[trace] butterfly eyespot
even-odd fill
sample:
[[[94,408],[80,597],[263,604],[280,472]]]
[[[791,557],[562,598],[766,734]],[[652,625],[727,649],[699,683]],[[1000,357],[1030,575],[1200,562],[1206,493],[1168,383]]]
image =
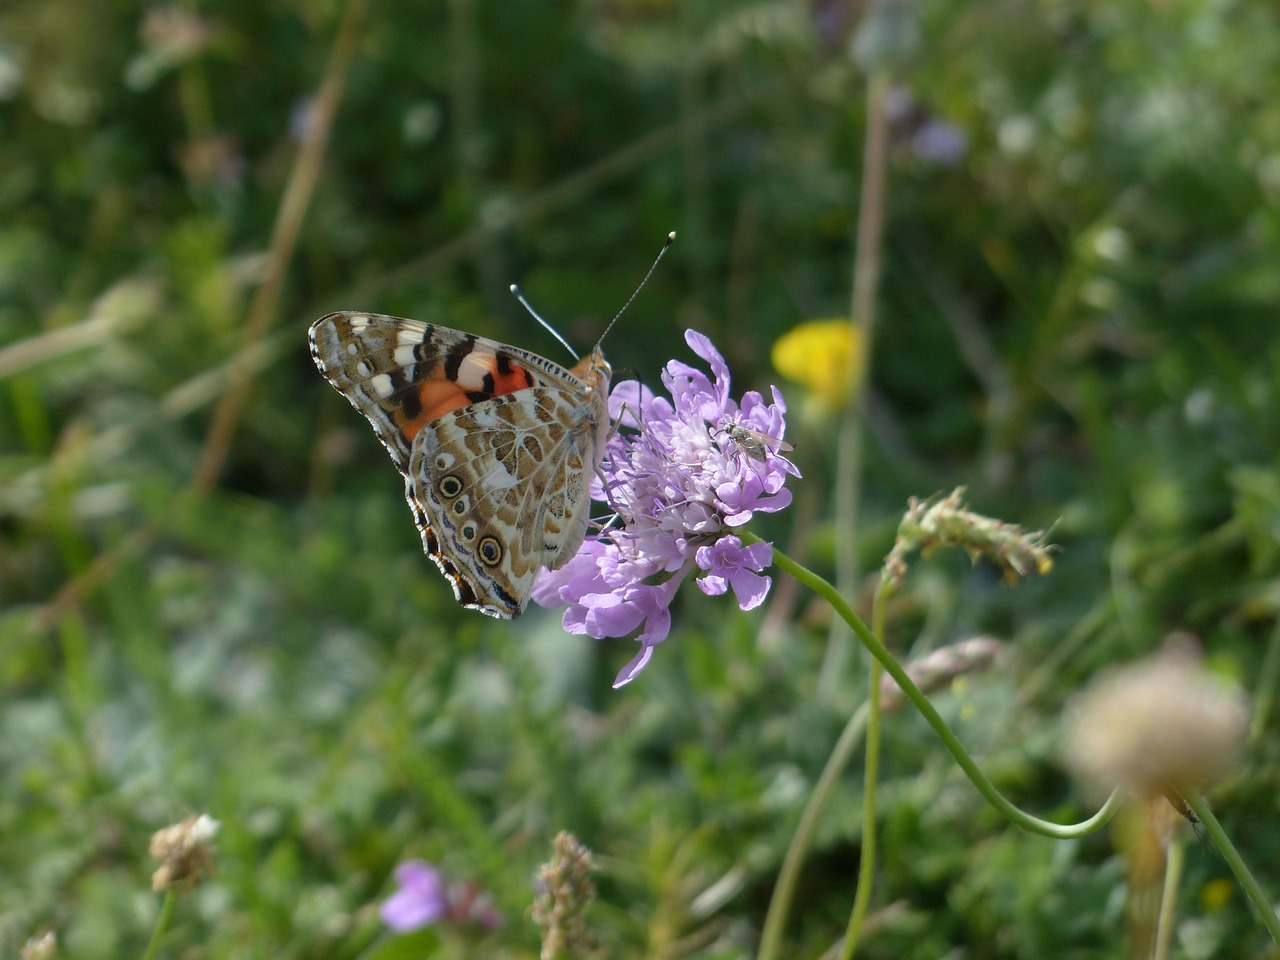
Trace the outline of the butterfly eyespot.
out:
[[[502,555],[502,548],[498,541],[493,537],[489,536],[480,541],[478,551],[481,559],[486,565],[493,566],[497,565],[501,561]]]
[[[469,541],[474,540],[476,535],[476,530],[473,524],[466,524],[460,529],[460,533],[463,539]]]
[[[441,478],[438,484],[438,489],[441,495],[447,499],[452,499],[460,495],[463,490],[463,483],[456,475],[448,475]]]
[[[466,513],[470,507],[467,499],[460,499],[455,501],[453,509],[454,513],[460,516]]]

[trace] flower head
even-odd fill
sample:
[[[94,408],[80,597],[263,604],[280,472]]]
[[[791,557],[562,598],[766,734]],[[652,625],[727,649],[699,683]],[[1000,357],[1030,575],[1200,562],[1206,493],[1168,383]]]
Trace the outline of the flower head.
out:
[[[410,860],[398,865],[394,874],[399,889],[380,905],[380,914],[385,924],[396,932],[409,932],[429,925],[439,920],[447,914],[448,906],[446,886],[438,870],[423,860]]]
[[[543,931],[543,945],[541,953],[542,958],[562,958],[588,956],[594,952],[595,942],[586,925],[585,914],[597,895],[591,876],[594,867],[592,853],[570,833],[563,831],[554,840],[552,859],[540,868],[537,875],[539,891],[533,906],[532,915]]]
[[[909,508],[900,522],[894,547],[885,559],[881,574],[882,581],[898,585],[907,573],[909,556],[917,552],[925,555],[940,546],[962,547],[974,561],[983,556],[1000,566],[1008,583],[1032,573],[1047,574],[1053,568],[1052,546],[1046,543],[1046,531],[1025,532],[1021,527],[978,514],[968,509],[963,500],[965,488],[959,487],[946,497],[911,498]]]
[[[1172,642],[1153,657],[1103,674],[1077,699],[1070,715],[1065,748],[1067,763],[1084,778],[1104,791],[1118,784],[1141,797],[1168,790],[1204,789],[1224,778],[1241,752],[1248,719],[1246,703],[1240,687],[1203,669],[1194,650]]]
[[[188,817],[178,823],[165,827],[153,834],[150,844],[150,854],[162,863],[152,876],[153,891],[160,892],[176,887],[191,888],[212,868],[213,840],[220,827],[219,822],[204,814]]]
[[[55,934],[51,931],[47,931],[38,937],[30,938],[24,946],[21,955],[21,960],[51,960],[57,956],[57,951],[58,942]]]
[[[531,597],[543,606],[570,606],[563,616],[566,630],[598,638],[624,636],[639,628],[640,651],[615,679],[615,688],[637,676],[670,630],[670,604],[682,580],[697,570],[701,589],[711,596],[732,590],[744,611],[760,605],[771,583],[762,573],[772,558],[769,544],[746,545],[732,531],[747,523],[756,512],[774,512],[789,506],[791,495],[785,479],[800,472],[780,454],[789,448],[783,442],[785,404],[775,388],[769,403],[757,392],[747,392],[739,403],[730,396],[728,367],[706,336],[688,330],[685,341],[710,368],[711,374],[675,360],[668,363],[661,378],[671,398],[657,396],[633,383],[620,384],[610,397],[611,411],[629,431],[615,433],[607,447],[592,497],[607,503],[621,524],[587,540],[572,561],[555,571],[542,571]]]
[[[827,319],[804,322],[783,335],[772,347],[772,362],[776,369],[786,377],[806,387],[820,408],[828,412],[837,411],[859,387],[855,375],[864,345],[861,331],[845,319]]]
[[[447,884],[441,872],[425,861],[413,859],[399,865],[393,874],[399,889],[383,902],[379,911],[383,921],[390,929],[400,933],[408,933],[441,921],[465,925],[476,925],[489,929],[497,927],[501,922],[490,898],[472,881]]]

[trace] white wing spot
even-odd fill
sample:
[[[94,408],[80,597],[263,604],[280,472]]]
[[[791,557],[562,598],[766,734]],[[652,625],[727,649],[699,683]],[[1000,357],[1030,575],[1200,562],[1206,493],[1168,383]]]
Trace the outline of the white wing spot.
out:
[[[359,315],[349,317],[349,323],[353,332],[358,333],[363,332],[368,325],[370,319],[366,316]]]
[[[347,344],[346,350],[349,356],[356,356],[359,352],[359,347],[354,342]]]
[[[415,351],[418,341],[415,340],[412,345],[404,343],[402,338],[401,345],[397,347],[394,353],[394,359],[396,364],[400,366],[410,366],[417,362]]]
[[[398,333],[398,342],[400,346],[415,347],[422,341],[422,333],[420,330],[402,329]]]
[[[359,376],[363,377],[367,377],[372,373],[372,369],[366,361],[361,361],[356,364],[356,371]]]
[[[492,491],[506,490],[516,485],[519,481],[519,477],[512,475],[500,462],[494,464],[482,478],[480,482],[481,487],[487,492]]]
[[[368,381],[371,388],[379,397],[385,398],[389,396],[393,393],[394,388],[392,380],[389,375],[384,373],[373,377]]]

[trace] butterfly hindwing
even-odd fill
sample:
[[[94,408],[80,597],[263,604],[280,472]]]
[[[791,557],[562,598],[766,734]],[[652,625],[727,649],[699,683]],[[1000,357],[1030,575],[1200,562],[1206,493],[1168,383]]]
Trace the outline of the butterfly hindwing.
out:
[[[498,616],[514,617],[522,612],[539,567],[558,567],[574,555],[586,534],[589,498],[588,472],[594,467],[594,431],[585,429],[567,391],[537,387],[483,401],[445,415],[415,441],[406,493],[414,507],[427,551],[455,585],[460,601]],[[483,582],[490,595],[491,610],[478,602],[467,603],[463,587]]]

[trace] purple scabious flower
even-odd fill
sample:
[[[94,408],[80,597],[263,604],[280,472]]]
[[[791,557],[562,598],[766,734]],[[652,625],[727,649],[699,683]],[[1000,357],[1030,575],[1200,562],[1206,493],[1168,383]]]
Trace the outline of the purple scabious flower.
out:
[[[449,906],[447,890],[441,874],[430,864],[421,860],[408,860],[397,867],[394,875],[399,889],[380,906],[380,914],[387,927],[401,933],[410,932],[439,921],[448,914]]]
[[[609,442],[591,495],[607,504],[621,523],[587,539],[571,562],[555,571],[543,570],[531,591],[534,602],[551,607],[568,605],[563,621],[566,630],[598,639],[624,636],[638,629],[641,650],[615,678],[615,689],[635,678],[670,631],[670,605],[683,579],[694,573],[704,594],[719,595],[732,590],[744,611],[762,604],[772,581],[761,573],[771,562],[771,544],[745,545],[732,531],[748,522],[755,512],[777,512],[792,502],[785,478],[800,475],[796,467],[782,456],[785,404],[775,386],[770,404],[757,392],[747,392],[739,403],[729,395],[729,373],[725,360],[705,336],[690,329],[684,338],[693,351],[710,366],[711,375],[677,360],[669,361],[661,377],[670,400],[629,381],[616,387],[610,397],[611,412],[629,431],[615,433]]]
[[[399,933],[409,933],[438,922],[476,926],[492,930],[501,924],[501,919],[490,897],[473,881],[465,881],[448,884],[439,870],[425,861],[413,859],[398,865],[394,874],[399,889],[383,902],[379,912],[387,927]]]

